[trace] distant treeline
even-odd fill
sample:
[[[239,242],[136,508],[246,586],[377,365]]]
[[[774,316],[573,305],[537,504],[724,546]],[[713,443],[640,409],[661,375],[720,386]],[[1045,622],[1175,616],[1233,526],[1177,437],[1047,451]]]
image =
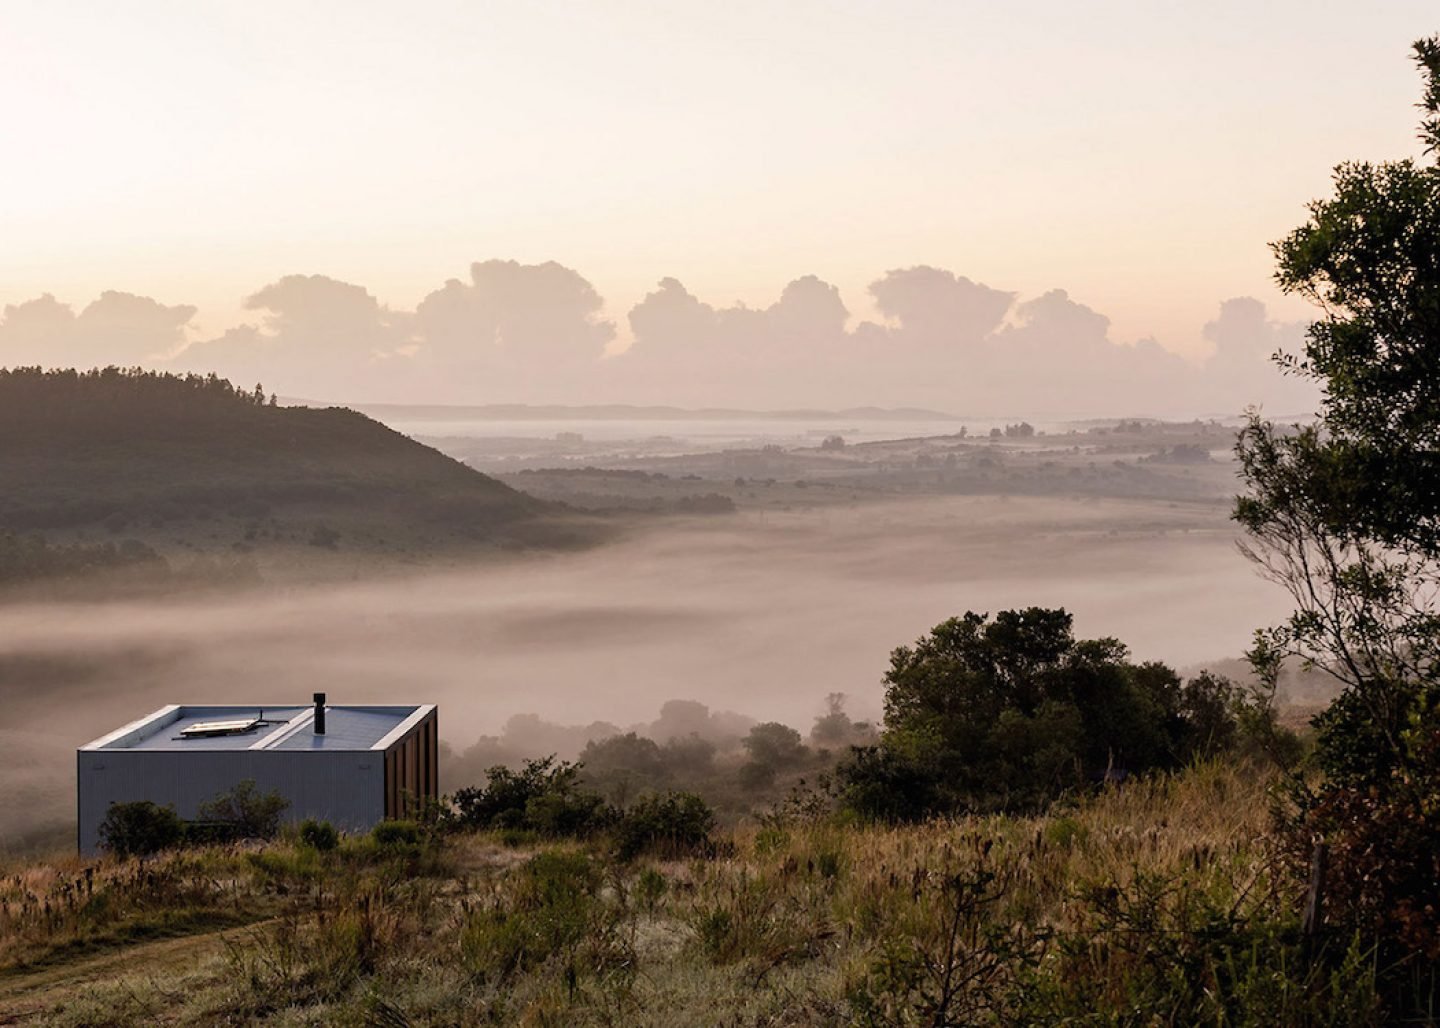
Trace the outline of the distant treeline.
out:
[[[0,586],[123,568],[142,568],[154,571],[168,571],[168,564],[154,549],[136,540],[129,540],[119,543],[55,545],[38,536],[22,536],[0,530]]]
[[[258,383],[252,391],[242,390],[216,375],[175,375],[134,368],[110,367],[90,370],[23,368],[0,368],[0,423],[7,432],[53,432],[59,428],[82,429],[120,417],[132,417],[138,423],[210,417],[247,408],[275,404],[273,394],[268,397]]]
[[[244,552],[265,539],[305,540],[322,523],[347,540],[405,538],[417,548],[497,538],[503,526],[519,525],[545,506],[352,410],[277,406],[259,384],[248,392],[215,375],[175,375],[112,367],[87,371],[26,368],[0,370],[0,530],[52,533],[98,527],[115,534],[138,533],[164,550],[178,524],[211,523],[201,538]]]

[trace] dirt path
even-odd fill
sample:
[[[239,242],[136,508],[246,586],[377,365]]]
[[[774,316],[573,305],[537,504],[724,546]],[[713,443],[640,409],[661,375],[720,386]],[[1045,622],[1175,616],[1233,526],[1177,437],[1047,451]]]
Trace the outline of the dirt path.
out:
[[[177,980],[185,971],[192,971],[208,958],[224,951],[227,940],[242,941],[252,932],[273,920],[269,920],[207,932],[140,943],[24,973],[0,976],[0,1025],[37,1023],[67,995],[95,984],[109,982],[126,975],[142,974],[159,980],[171,975]]]

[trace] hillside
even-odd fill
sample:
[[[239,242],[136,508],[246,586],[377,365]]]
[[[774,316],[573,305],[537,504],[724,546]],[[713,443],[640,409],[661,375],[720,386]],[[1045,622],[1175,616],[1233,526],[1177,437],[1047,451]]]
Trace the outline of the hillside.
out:
[[[976,818],[902,826],[846,824],[796,813],[720,834],[703,851],[685,855],[659,847],[628,860],[601,839],[585,843],[537,840],[514,832],[434,833],[405,822],[322,849],[291,835],[269,844],[186,849],[140,860],[67,858],[0,865],[0,1020],[17,1024],[227,1023],[437,1025],[611,1025],[1302,1024],[1374,1024],[1373,970],[1358,956],[1333,971],[1300,960],[1299,897],[1266,858],[1267,790],[1275,776],[1256,768],[1210,765],[1113,788],[1045,816]]]
[[[111,368],[89,372],[0,369],[0,533],[41,534],[56,542],[130,541],[167,553],[260,553],[301,546],[313,551],[348,550],[420,555],[473,547],[546,545],[574,536],[574,526],[560,524],[559,507],[534,499],[351,410],[275,406],[258,391],[245,394],[219,378],[182,377]]]

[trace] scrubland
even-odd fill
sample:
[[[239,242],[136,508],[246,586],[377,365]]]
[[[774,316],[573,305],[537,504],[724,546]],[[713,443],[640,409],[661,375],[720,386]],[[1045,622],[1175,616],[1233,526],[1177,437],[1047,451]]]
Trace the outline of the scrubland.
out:
[[[604,841],[550,843],[524,836],[430,831],[348,839],[324,853],[291,836],[267,845],[184,850],[136,860],[62,858],[9,864],[0,878],[0,1010],[11,1023],[68,1025],[184,1023],[645,1025],[954,1024],[1040,1022],[1148,1024],[1241,1023],[1367,1023],[1371,995],[1366,954],[1333,939],[1323,960],[1299,936],[1301,897],[1266,842],[1274,774],[1256,765],[1210,762],[1061,802],[1043,816],[966,818],[905,826],[867,825],[798,805],[725,831],[703,852],[683,857],[659,852],[623,862]]]

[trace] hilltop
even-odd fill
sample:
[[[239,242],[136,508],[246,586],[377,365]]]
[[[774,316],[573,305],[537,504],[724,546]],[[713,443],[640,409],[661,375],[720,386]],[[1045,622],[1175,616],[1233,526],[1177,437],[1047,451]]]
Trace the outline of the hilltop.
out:
[[[112,543],[130,553],[271,554],[298,546],[308,553],[342,551],[419,556],[479,548],[550,545],[575,539],[579,531],[559,506],[534,499],[350,409],[279,406],[259,389],[245,393],[217,376],[180,376],[114,368],[84,372],[0,369],[0,536],[43,535],[53,543],[84,547]]]

